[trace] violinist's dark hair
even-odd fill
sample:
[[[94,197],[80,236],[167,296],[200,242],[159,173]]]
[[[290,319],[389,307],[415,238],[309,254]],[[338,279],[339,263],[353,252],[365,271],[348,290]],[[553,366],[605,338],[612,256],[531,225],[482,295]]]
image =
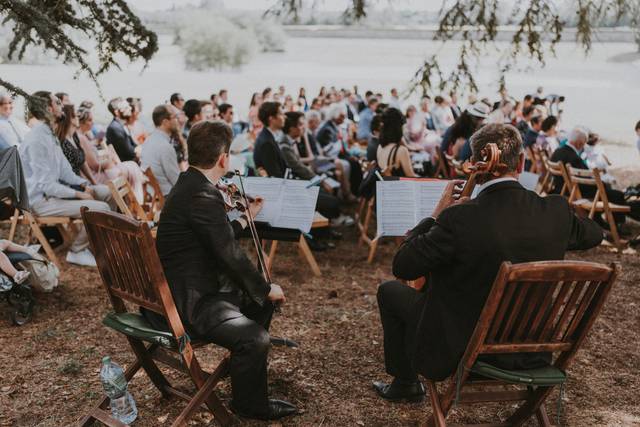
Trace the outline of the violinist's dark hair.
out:
[[[206,169],[212,168],[217,162],[221,154],[230,152],[229,151],[233,136],[231,128],[224,122],[218,120],[214,121],[203,121],[195,124],[191,129],[187,140],[187,144],[189,156],[189,165]]]
[[[470,142],[472,154],[471,160],[474,162],[482,160],[480,154],[481,150],[489,143],[495,143],[501,152],[500,158],[500,162],[506,164],[509,172],[516,172],[520,154],[522,151],[522,139],[519,131],[511,125],[499,124],[487,124],[481,128],[471,136]]]
[[[405,118],[401,111],[395,108],[387,108],[382,114],[382,125],[380,137],[380,145],[383,147],[391,143],[400,143],[403,135],[403,126],[405,122]]]

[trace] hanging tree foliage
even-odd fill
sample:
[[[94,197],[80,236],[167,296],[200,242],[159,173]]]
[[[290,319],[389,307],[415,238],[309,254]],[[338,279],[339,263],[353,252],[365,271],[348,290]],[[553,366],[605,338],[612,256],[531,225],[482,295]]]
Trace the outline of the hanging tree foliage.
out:
[[[516,27],[508,47],[500,52],[498,64],[499,82],[504,87],[504,74],[514,67],[519,59],[527,58],[544,67],[546,57],[555,55],[555,47],[563,38],[563,31],[567,24],[562,18],[558,6],[564,2],[551,0],[524,0],[513,2],[506,0],[444,0],[438,16],[439,22],[434,39],[443,43],[455,40],[460,40],[457,64],[447,71],[440,64],[436,54],[425,59],[411,80],[410,91],[420,90],[424,93],[431,89],[466,88],[476,91],[477,85],[473,72],[482,54],[496,42],[500,25],[510,25]],[[571,6],[575,14],[576,41],[586,53],[590,51],[595,29],[605,21],[630,25],[634,30],[640,47],[640,0],[575,0]],[[288,17],[296,21],[303,7],[314,7],[316,0],[277,0],[273,7],[266,12]],[[348,0],[344,15],[346,20],[359,20],[365,17],[368,10],[376,0]],[[511,10],[508,14],[498,12],[506,10]],[[501,20],[500,15],[510,18]]]
[[[142,59],[147,63],[158,49],[157,35],[145,27],[140,20],[130,9],[124,0],[0,0],[0,17],[3,25],[13,26],[13,36],[9,45],[9,58],[22,59],[28,46],[39,46],[61,58],[63,62],[78,65],[78,72],[85,72],[97,85],[97,77],[114,66],[119,67],[115,56],[124,55],[130,60]],[[87,48],[79,44],[74,37],[76,33],[93,43],[92,49],[97,53],[98,65],[91,65]],[[29,97],[22,89],[0,77],[0,86],[4,87],[14,94]]]

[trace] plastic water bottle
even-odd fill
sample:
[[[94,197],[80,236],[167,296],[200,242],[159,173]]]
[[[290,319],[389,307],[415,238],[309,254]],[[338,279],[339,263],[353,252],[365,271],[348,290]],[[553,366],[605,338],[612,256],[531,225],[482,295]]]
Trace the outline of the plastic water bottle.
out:
[[[110,399],[110,404],[112,416],[119,421],[125,424],[130,424],[136,419],[138,414],[134,399],[127,389],[128,385],[122,368],[114,362],[112,362],[109,356],[105,356],[102,360],[102,367],[100,373],[101,380],[105,393]]]

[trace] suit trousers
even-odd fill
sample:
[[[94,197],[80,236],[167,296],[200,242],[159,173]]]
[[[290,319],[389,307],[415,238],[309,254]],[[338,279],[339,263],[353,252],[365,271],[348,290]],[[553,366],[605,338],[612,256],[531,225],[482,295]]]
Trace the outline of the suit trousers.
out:
[[[324,189],[320,189],[318,196],[316,207],[316,210],[325,217],[329,219],[333,219],[340,216],[340,202],[334,195],[327,193]]]
[[[232,406],[240,413],[265,416],[268,412],[267,367],[267,359],[270,346],[270,338],[268,330],[273,312],[273,305],[267,301],[263,307],[253,304],[237,312],[238,317],[232,318],[221,323],[211,330],[204,339],[226,348],[231,352],[230,365],[230,373],[233,399]]]
[[[409,382],[418,380],[417,375],[411,361],[412,348],[415,344],[416,329],[419,319],[420,309],[423,305],[426,297],[425,293],[419,292],[415,289],[399,281],[388,281],[378,286],[377,297],[384,336],[384,351],[386,372],[390,375],[401,380]]]

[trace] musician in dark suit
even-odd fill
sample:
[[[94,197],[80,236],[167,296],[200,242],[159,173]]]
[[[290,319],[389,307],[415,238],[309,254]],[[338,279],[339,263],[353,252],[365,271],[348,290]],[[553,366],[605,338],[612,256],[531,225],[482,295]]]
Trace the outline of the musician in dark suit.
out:
[[[588,140],[588,131],[579,127],[575,127],[570,133],[567,144],[556,149],[552,154],[551,161],[567,164],[576,169],[588,169],[587,163],[579,156]],[[623,192],[612,188],[610,184],[604,183],[606,194],[609,202],[620,205],[627,205]],[[594,198],[597,190],[593,185],[578,184],[583,197],[590,198]],[[564,181],[563,176],[554,176],[554,193],[559,193],[563,185]],[[630,216],[636,219],[640,219],[639,207],[633,205]],[[620,224],[625,222],[625,215],[621,213],[614,213],[615,222]]]
[[[167,198],[160,220],[157,236],[157,248],[163,268],[180,316],[191,338],[202,340],[220,345],[231,351],[230,372],[233,394],[232,409],[241,416],[270,420],[296,413],[296,408],[288,402],[267,399],[267,357],[270,345],[268,327],[275,303],[285,301],[284,291],[276,284],[268,284],[246,255],[236,239],[239,233],[248,224],[245,215],[230,223],[226,213],[223,196],[214,184],[228,172],[230,143],[232,139],[232,128],[220,121],[204,121],[193,126],[188,137],[189,169],[181,174]],[[263,202],[259,199],[249,207],[254,215],[260,210]],[[156,320],[146,311],[145,316],[158,327]]]
[[[253,156],[256,168],[264,168],[269,176],[276,177],[283,177],[286,170],[286,164],[280,152],[279,144],[279,139],[283,138],[282,130],[285,120],[285,116],[282,110],[280,102],[264,102],[260,107],[258,113],[258,117],[264,126],[256,139]]]
[[[422,292],[397,281],[383,283],[378,290],[378,301],[384,333],[384,348],[386,372],[395,378],[390,384],[375,381],[374,386],[380,396],[392,400],[421,400],[425,391],[418,379],[418,373],[432,380],[443,380],[454,372],[464,352],[502,261],[516,263],[563,259],[566,250],[591,248],[599,244],[603,237],[601,228],[593,221],[576,216],[564,198],[554,195],[543,198],[521,186],[516,179],[525,166],[520,133],[512,125],[490,124],[480,129],[471,138],[472,158],[477,161],[481,150],[488,142],[496,143],[502,152],[500,160],[507,165],[508,171],[499,177],[479,175],[480,193],[474,200],[455,200],[453,183],[448,186],[432,217],[423,219],[408,235],[394,257],[393,274],[400,279],[413,280],[429,275],[427,284]],[[506,369],[531,368],[548,362],[548,357],[508,355],[490,362]]]
[[[131,107],[123,98],[115,98],[109,102],[108,107],[114,118],[107,128],[106,133],[106,140],[107,144],[112,145],[121,161],[137,161],[135,149],[136,145],[133,140],[130,133],[125,127],[124,120],[131,116]]]

